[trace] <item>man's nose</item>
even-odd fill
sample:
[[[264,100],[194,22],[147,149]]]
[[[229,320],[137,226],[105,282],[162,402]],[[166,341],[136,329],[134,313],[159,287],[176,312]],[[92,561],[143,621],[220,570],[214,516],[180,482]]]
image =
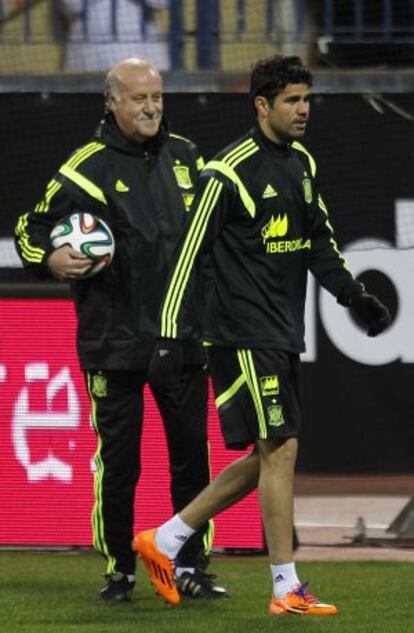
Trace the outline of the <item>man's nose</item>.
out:
[[[309,102],[307,101],[299,101],[298,104],[297,112],[300,114],[308,114],[309,110]]]
[[[156,103],[151,99],[146,99],[144,106],[145,112],[150,113],[155,113],[156,111]]]

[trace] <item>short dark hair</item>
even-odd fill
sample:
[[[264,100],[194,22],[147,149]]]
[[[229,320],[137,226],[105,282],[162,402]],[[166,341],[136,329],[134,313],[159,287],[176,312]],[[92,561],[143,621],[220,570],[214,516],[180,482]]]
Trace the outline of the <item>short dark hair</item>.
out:
[[[285,56],[276,54],[276,55],[263,59],[258,60],[255,64],[252,69],[250,80],[250,99],[253,105],[256,95],[265,96],[270,103],[289,83],[296,84],[302,83],[311,87],[313,82],[313,77],[308,68],[304,66],[300,57],[296,56]]]

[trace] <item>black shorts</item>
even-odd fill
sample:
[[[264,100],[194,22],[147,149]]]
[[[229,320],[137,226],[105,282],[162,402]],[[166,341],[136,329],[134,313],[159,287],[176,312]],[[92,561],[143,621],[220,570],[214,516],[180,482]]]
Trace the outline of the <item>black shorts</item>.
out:
[[[302,395],[302,381],[300,355],[272,349],[239,349],[208,346],[209,367],[224,439],[227,447],[233,449],[242,449],[253,443],[258,439],[273,439],[297,436],[301,425]]]

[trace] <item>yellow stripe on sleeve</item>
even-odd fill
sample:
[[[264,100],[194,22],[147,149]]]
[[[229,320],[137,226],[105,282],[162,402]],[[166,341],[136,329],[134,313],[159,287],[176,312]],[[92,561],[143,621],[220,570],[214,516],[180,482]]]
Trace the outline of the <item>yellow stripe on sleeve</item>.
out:
[[[222,189],[223,185],[217,179],[212,178],[208,183],[199,204],[182,248],[168,291],[162,312],[161,335],[172,338],[177,337],[177,317],[184,293],[196,255],[199,249],[207,228],[210,217]]]
[[[71,168],[65,163],[59,170],[60,173],[65,176],[70,180],[76,183],[79,187],[85,191],[92,197],[105,204],[107,203],[105,196],[102,190],[94,184],[94,183],[78,172]]]

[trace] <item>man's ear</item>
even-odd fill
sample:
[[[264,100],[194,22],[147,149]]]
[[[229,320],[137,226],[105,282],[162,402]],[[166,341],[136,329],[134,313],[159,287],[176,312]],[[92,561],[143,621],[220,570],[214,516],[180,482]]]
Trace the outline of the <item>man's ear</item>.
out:
[[[108,92],[105,96],[105,104],[108,111],[114,112],[116,109],[116,100],[112,94]]]
[[[259,95],[255,97],[254,103],[257,111],[259,115],[263,116],[267,116],[267,115],[269,111],[269,104],[266,98],[263,96]]]

